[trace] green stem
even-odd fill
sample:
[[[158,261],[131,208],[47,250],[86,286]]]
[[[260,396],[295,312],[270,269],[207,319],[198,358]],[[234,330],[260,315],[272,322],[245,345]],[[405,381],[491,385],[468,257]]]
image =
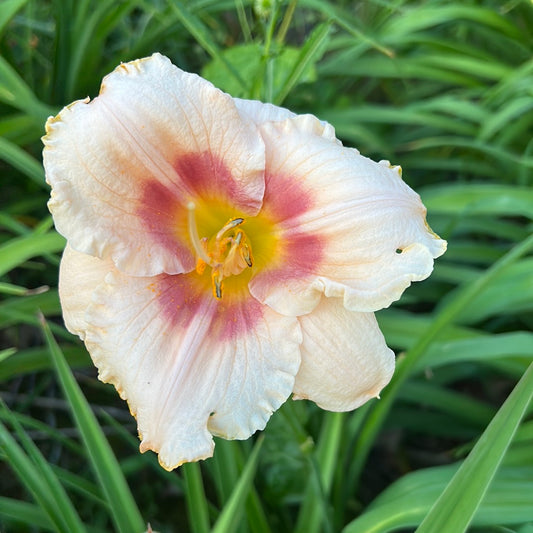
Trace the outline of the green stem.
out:
[[[305,493],[305,499],[300,509],[295,533],[314,533],[321,531],[328,533],[333,532],[333,520],[330,505],[330,495],[334,475],[338,462],[346,413],[327,413],[317,448],[316,453],[310,456],[311,468],[314,475],[315,483],[309,485]]]
[[[187,502],[187,509],[193,533],[206,533],[210,531],[209,515],[200,467],[198,463],[188,463],[181,466],[186,486],[185,494]]]
[[[292,0],[287,8],[276,38],[277,44],[283,44],[293,16],[298,0]]]
[[[261,90],[266,84],[267,92],[264,99],[270,103],[272,100],[273,66],[269,64],[272,62],[271,51],[272,42],[279,11],[279,4],[276,2],[271,12],[270,18],[266,32],[260,68],[252,88],[252,98],[257,99],[261,99]]]
[[[244,5],[242,0],[237,0],[235,2],[237,14],[245,42],[248,43],[252,42],[252,37],[245,10]]]

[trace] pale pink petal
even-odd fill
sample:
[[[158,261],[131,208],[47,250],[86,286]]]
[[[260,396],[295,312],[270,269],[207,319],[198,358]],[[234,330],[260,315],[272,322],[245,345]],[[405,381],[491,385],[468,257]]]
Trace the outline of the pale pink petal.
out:
[[[92,256],[75,251],[67,244],[60,263],[59,282],[59,293],[65,324],[68,330],[84,339],[87,328],[85,313],[91,301],[92,295],[97,286],[104,281],[106,275],[114,269],[112,262],[102,260]]]
[[[319,121],[312,115],[308,114],[298,115],[286,109],[269,103],[265,103],[255,100],[248,100],[235,98],[234,101],[238,109],[242,116],[251,119],[255,124],[260,125],[269,122],[276,122],[283,121],[289,118],[294,119],[293,123],[296,127],[331,140],[339,144],[341,143],[336,139],[334,127],[325,121]]]
[[[311,311],[322,295],[342,297],[347,308],[361,312],[371,312],[388,306],[414,281],[425,279],[432,271],[434,258],[445,252],[446,244],[429,229],[425,221],[426,210],[417,194],[402,181],[399,168],[390,166],[387,162],[376,163],[360,155],[356,150],[345,148],[315,133],[319,127],[305,129],[301,121],[290,120],[266,123],[260,127],[267,149],[266,186],[263,213],[277,223],[279,240],[282,244],[279,256],[251,280],[250,289],[258,299],[283,314],[303,314]]]
[[[181,71],[161,55],[155,53],[152,57],[123,64],[104,79],[99,96],[93,100],[78,101],[63,109],[57,117],[48,119],[44,158],[47,181],[53,188],[49,205],[57,228],[76,250],[105,259],[111,258],[120,270],[137,275],[187,272],[195,266],[188,239],[186,205],[193,200],[200,208],[204,201],[216,201],[248,215],[255,215],[260,208],[264,189],[264,146],[253,122],[240,115],[232,99],[198,76]]]
[[[264,103],[257,100],[251,100],[236,98],[234,98],[235,105],[243,117],[250,118],[255,124],[259,125],[265,122],[274,121],[282,121],[296,116],[296,114],[287,109],[268,103]]]
[[[347,310],[340,299],[323,297],[312,313],[299,318],[303,334],[301,367],[296,377],[294,389],[295,399],[308,399],[314,401],[322,408],[333,411],[348,411],[358,407],[370,399],[375,398],[391,379],[395,363],[394,353],[387,347],[373,313],[358,313]]]
[[[159,461],[165,469],[172,469],[184,462],[205,458],[213,454],[212,434],[234,439],[246,438],[265,425],[272,412],[278,408],[292,392],[295,375],[299,367],[301,334],[297,318],[280,316],[249,296],[225,294],[221,301],[214,299],[208,286],[195,274],[165,275],[149,278],[125,276],[115,269],[96,290],[86,316],[87,323],[86,344],[99,371],[100,379],[115,385],[137,419],[141,441],[141,451],[153,450],[159,453]]]

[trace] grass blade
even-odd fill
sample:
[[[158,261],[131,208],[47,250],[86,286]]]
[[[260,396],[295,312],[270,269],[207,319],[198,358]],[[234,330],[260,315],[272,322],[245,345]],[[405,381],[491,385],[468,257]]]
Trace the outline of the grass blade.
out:
[[[45,513],[36,505],[28,503],[5,497],[0,497],[0,516],[3,516],[16,523],[31,526],[39,530],[54,530],[53,524]]]
[[[401,386],[411,373],[414,367],[423,357],[433,343],[447,326],[453,323],[456,317],[466,304],[484,290],[502,270],[530,251],[533,246],[533,235],[518,244],[496,262],[473,282],[459,287],[454,295],[440,311],[431,323],[425,333],[421,335],[415,345],[413,345],[397,368],[396,373],[390,384],[383,392],[382,399],[376,403],[364,426],[354,451],[354,458],[351,468],[351,474],[355,479],[359,476],[374,441],[386,417]]]
[[[296,531],[298,533],[309,533],[321,531],[332,531],[328,505],[328,495],[330,491],[342,441],[343,423],[346,417],[344,413],[328,413],[325,424],[323,427],[317,449],[317,458],[311,457],[313,470],[317,479],[315,484],[310,484],[306,491],[304,501],[300,509]]]
[[[212,530],[212,533],[231,533],[237,530],[241,520],[246,500],[251,489],[253,480],[258,463],[260,449],[263,441],[263,437],[259,437],[241,475],[239,480]]]
[[[276,95],[274,103],[277,105],[281,105],[292,89],[299,81],[303,74],[311,63],[317,61],[322,53],[329,36],[329,33],[332,23],[331,21],[319,25],[313,32],[301,50],[300,54],[296,61],[293,69],[290,73],[279,93]]]
[[[14,143],[4,138],[0,137],[0,158],[10,164],[28,177],[35,183],[44,189],[48,189],[48,186],[45,181],[43,168],[41,164],[32,156]]]
[[[8,242],[0,246],[0,276],[18,266],[29,258],[49,253],[61,251],[65,245],[65,239],[54,231],[43,234],[35,233],[25,236],[9,240]]]
[[[117,530],[121,533],[137,533],[145,530],[145,525],[118,463],[98,423],[68,366],[61,350],[55,340],[44,318],[41,318],[42,327],[62,389],[71,407],[75,421],[81,435],[100,486],[110,508],[112,518]]]
[[[0,34],[4,30],[14,15],[26,4],[28,0],[3,0],[2,4],[2,8],[0,11]]]
[[[25,486],[32,494],[36,501],[52,523],[56,531],[67,533],[75,531],[82,533],[85,529],[74,509],[69,499],[50,466],[33,443],[20,427],[14,418],[10,416],[10,420],[14,425],[26,449],[26,452],[9,433],[4,424],[0,422],[0,445],[11,466]],[[0,405],[2,410],[8,415],[9,411],[2,401]]]
[[[527,371],[485,431],[469,455],[417,530],[417,533],[430,533],[436,531],[443,533],[459,533],[466,530],[487,491],[494,476],[533,397],[533,363]]]
[[[193,533],[208,533],[210,529],[209,517],[207,503],[202,480],[201,470],[198,463],[188,463],[181,467],[184,476],[186,487],[185,494],[187,501],[187,509],[189,516],[191,527]]]
[[[389,533],[393,531],[412,531],[423,519],[458,469],[458,465],[448,465],[438,467],[428,468],[407,474],[391,485],[377,497],[363,514],[345,527],[342,533]],[[533,498],[530,488],[530,480],[533,473],[531,466],[517,466],[513,467],[502,467],[498,472],[471,525],[482,528],[475,531],[511,531],[506,529],[490,528],[493,524],[519,525],[533,520]],[[440,533],[442,530],[436,529],[431,532]]]
[[[26,83],[13,67],[0,55],[0,101],[5,103],[24,112],[33,118],[39,123],[43,124],[49,116],[55,114],[54,108],[40,102]]]
[[[246,83],[241,77],[236,69],[231,65],[220,51],[217,45],[209,36],[208,32],[204,27],[201,21],[196,16],[192,14],[182,2],[174,1],[169,3],[177,17],[186,29],[196,40],[211,57],[218,60],[226,67],[228,74],[232,76],[239,84],[244,89],[246,89]]]

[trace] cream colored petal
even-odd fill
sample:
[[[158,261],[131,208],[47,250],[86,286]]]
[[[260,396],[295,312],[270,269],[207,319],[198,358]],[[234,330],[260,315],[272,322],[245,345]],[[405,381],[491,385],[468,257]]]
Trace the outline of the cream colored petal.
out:
[[[149,58],[122,64],[103,80],[100,95],[92,101],[78,101],[64,108],[58,116],[48,120],[43,153],[47,180],[53,189],[49,205],[57,228],[77,250],[104,259],[112,259],[120,270],[135,275],[189,272],[194,266],[187,229],[187,203],[192,200],[201,206],[204,200],[216,199],[252,216],[260,208],[264,189],[264,145],[253,122],[240,116],[231,98],[198,76],[181,71],[162,55],[155,54]]]
[[[251,100],[236,98],[234,98],[235,104],[241,115],[250,119],[255,123],[259,125],[265,122],[274,121],[282,121],[296,116],[296,114],[287,109],[269,103],[265,103],[255,100]]]
[[[213,452],[212,434],[234,439],[246,438],[265,425],[272,412],[278,408],[292,392],[295,375],[299,367],[301,334],[297,319],[281,316],[251,298],[238,299],[227,293],[220,302],[212,296],[211,289],[199,284],[197,274],[169,276],[164,275],[153,278],[128,277],[116,271],[106,276],[106,283],[100,286],[86,315],[88,324],[86,344],[98,369],[100,380],[114,384],[137,418],[142,451],[153,450],[159,453],[159,460],[163,467],[170,470],[183,463],[209,457]]]
[[[87,329],[87,323],[85,317],[86,310],[90,304],[92,295],[99,284],[103,282],[107,274],[114,269],[112,262],[102,260],[92,256],[75,251],[67,244],[60,263],[59,282],[59,293],[65,325],[70,332],[76,334],[83,340]]]
[[[303,333],[302,354],[302,362],[294,386],[295,399],[308,399],[314,401],[322,408],[333,411],[348,411],[358,407],[370,399],[375,398],[391,379],[395,364],[394,354],[386,345],[373,313],[358,313],[347,310],[340,299],[323,297],[312,313],[299,318]]]
[[[335,138],[335,131],[332,125],[324,121],[320,121],[312,115],[308,114],[298,115],[286,109],[269,103],[265,103],[255,100],[247,100],[235,98],[234,101],[241,115],[250,119],[256,124],[259,125],[269,122],[277,122],[292,118],[295,126],[304,130],[331,140],[339,144],[341,143]]]
[[[266,187],[263,212],[279,224],[280,255],[251,281],[250,290],[261,301],[283,314],[305,314],[318,304],[321,293],[334,297],[342,297],[347,308],[354,311],[371,312],[389,306],[414,281],[425,279],[432,271],[434,258],[444,253],[447,244],[431,231],[425,221],[426,211],[418,195],[402,181],[400,169],[385,162],[377,163],[360,155],[356,150],[345,148],[319,136],[310,128],[304,128],[292,118],[283,122],[262,124],[261,129],[267,149]]]

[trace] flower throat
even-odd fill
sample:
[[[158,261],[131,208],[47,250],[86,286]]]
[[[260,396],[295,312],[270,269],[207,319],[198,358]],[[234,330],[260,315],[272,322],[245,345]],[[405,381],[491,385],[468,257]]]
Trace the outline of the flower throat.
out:
[[[211,238],[204,237],[200,238],[198,232],[195,215],[196,205],[191,201],[188,205],[188,228],[191,241],[197,256],[196,268],[197,274],[203,274],[208,265],[211,269],[211,278],[213,294],[216,299],[221,299],[223,291],[223,279],[236,275],[253,266],[253,258],[251,248],[245,233],[239,228],[244,222],[243,218],[232,218]]]

